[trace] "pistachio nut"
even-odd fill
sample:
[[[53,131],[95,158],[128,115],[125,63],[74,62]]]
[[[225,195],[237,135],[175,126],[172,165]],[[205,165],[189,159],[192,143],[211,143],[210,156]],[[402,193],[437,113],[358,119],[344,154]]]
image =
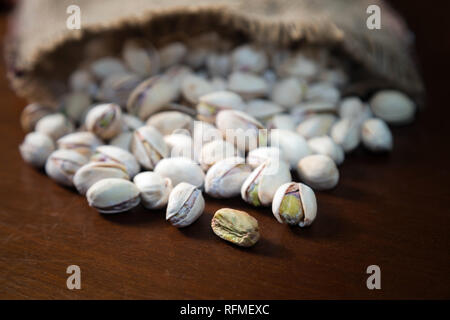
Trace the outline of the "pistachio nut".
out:
[[[200,152],[202,146],[207,143],[214,140],[222,140],[223,138],[222,132],[213,125],[209,123],[202,121],[195,121],[194,124],[193,136],[195,151]]]
[[[345,71],[341,68],[334,68],[330,69],[324,69],[320,72],[319,77],[318,77],[320,81],[327,82],[338,88],[341,88],[348,84],[349,80],[349,79]]]
[[[193,144],[193,141],[191,137],[185,134],[179,133],[175,133],[170,135],[164,136],[164,140],[169,149],[169,153],[170,157],[185,157],[196,161],[196,155]]]
[[[81,123],[84,115],[92,104],[91,96],[87,93],[78,91],[80,92],[73,92],[65,96],[63,104],[64,112],[70,120],[76,123]]]
[[[93,133],[102,139],[107,140],[111,139],[118,135],[122,130],[122,113],[120,108],[117,104],[111,103],[104,103],[96,106],[89,111],[86,117],[85,124],[87,130]]]
[[[329,83],[325,82],[320,82],[309,85],[307,92],[306,98],[311,101],[324,101],[329,102],[333,104],[337,104],[340,98],[340,91]]]
[[[311,155],[301,159],[298,164],[297,169],[298,174],[302,181],[314,189],[319,190],[325,190],[334,188],[337,184],[339,179],[339,172],[334,161],[328,156],[320,154],[315,155]]]
[[[178,100],[178,99],[180,95],[183,82],[185,78],[193,74],[192,70],[188,67],[184,65],[174,65],[168,69],[164,72],[163,77],[174,86],[175,90],[174,99],[172,100]]]
[[[366,148],[374,152],[383,152],[392,150],[393,145],[393,141],[392,134],[389,128],[386,123],[382,120],[373,118],[365,121],[361,127],[361,136],[363,144]]]
[[[174,226],[178,228],[189,226],[201,216],[204,210],[205,202],[201,191],[195,186],[185,182],[181,182],[170,193],[167,205],[166,220],[170,222]]]
[[[97,182],[103,179],[112,178],[124,179],[129,180],[129,176],[125,167],[121,164],[114,162],[91,162],[81,167],[75,174],[73,178],[73,182],[76,188],[80,194],[85,195],[88,189]]]
[[[304,157],[312,153],[305,139],[299,134],[295,132],[287,130],[279,129],[275,129],[270,131],[270,140],[271,146],[274,146],[280,149],[286,161],[290,164],[291,168],[296,168],[298,161]]]
[[[233,72],[229,77],[228,82],[228,86],[229,90],[234,92],[240,95],[245,99],[250,99],[254,98],[263,97],[267,95],[269,91],[269,85],[263,77],[248,73],[240,72]]]
[[[120,73],[118,74],[113,74],[105,78],[102,82],[98,94],[98,98],[103,101],[107,101],[124,107],[126,104],[130,95],[133,91],[142,81],[140,76],[132,73]]]
[[[268,129],[283,129],[291,131],[295,131],[296,129],[296,124],[292,116],[288,114],[276,114],[268,120],[266,125]]]
[[[205,172],[212,166],[219,161],[226,158],[238,156],[241,156],[241,153],[236,149],[234,145],[229,142],[222,140],[215,140],[205,144],[202,148],[199,157],[199,161],[200,165]]]
[[[20,119],[21,126],[23,130],[27,133],[33,131],[38,121],[44,117],[51,114],[54,111],[50,108],[37,103],[31,103],[24,108],[21,114]]]
[[[133,131],[142,127],[146,124],[137,117],[133,115],[131,115],[127,113],[123,113],[122,116],[122,130],[125,131]]]
[[[267,146],[267,131],[260,122],[246,113],[235,110],[223,110],[218,113],[216,117],[216,126],[222,133],[227,141],[234,143],[239,150],[246,151],[252,150],[260,146]]]
[[[317,204],[314,192],[310,187],[304,184],[295,182],[290,182],[279,187],[274,197],[272,205],[272,212],[279,223],[286,223],[290,225],[297,225],[301,227],[310,226],[315,219],[317,212]]]
[[[314,154],[320,154],[328,156],[338,165],[342,164],[345,156],[342,147],[334,142],[332,138],[328,136],[318,136],[320,137],[315,137],[308,140],[308,145]]]
[[[90,70],[95,77],[101,80],[111,75],[115,74],[126,73],[126,68],[120,59],[113,57],[102,57],[93,62],[90,66]]]
[[[38,168],[43,168],[47,160],[50,155],[55,149],[54,143],[51,138],[44,134],[37,132],[31,132],[26,135],[24,140],[20,146],[19,150],[24,161]]]
[[[74,92],[80,92],[85,93],[92,97],[96,95],[98,88],[94,76],[87,70],[81,69],[77,69],[70,75],[69,80],[69,88]]]
[[[35,128],[36,131],[47,135],[55,141],[61,137],[70,133],[73,132],[74,128],[73,124],[62,114],[58,113],[56,114],[52,114],[45,116],[38,121]]]
[[[276,68],[278,74],[282,77],[295,77],[308,80],[314,78],[318,73],[320,69],[318,64],[314,61],[303,54],[299,52],[292,55],[286,59],[284,59],[280,62]]]
[[[185,57],[187,53],[187,48],[183,43],[179,42],[173,42],[159,49],[160,65],[163,69],[170,67],[177,64],[181,63]]]
[[[191,104],[195,105],[199,102],[199,98],[204,95],[213,92],[214,88],[208,80],[201,77],[197,75],[187,75],[183,80],[181,87],[181,92],[184,99]]]
[[[226,91],[227,89],[227,80],[224,78],[217,76],[212,78],[211,79],[211,86],[213,87],[213,91]]]
[[[264,122],[270,120],[274,116],[283,112],[284,108],[279,105],[268,100],[260,99],[253,99],[255,100],[248,101],[246,111],[249,115],[259,120]]]
[[[359,145],[360,141],[360,127],[358,123],[354,120],[348,118],[344,118],[336,122],[331,129],[330,134],[332,138],[337,144],[341,146],[344,152],[350,152],[354,150]]]
[[[305,95],[307,88],[306,82],[301,81],[294,77],[289,78],[283,79],[275,84],[272,91],[271,98],[275,103],[288,108],[292,107],[299,103]]]
[[[193,127],[193,118],[190,116],[184,113],[176,111],[166,111],[164,112],[156,113],[149,118],[146,123],[147,126],[151,126],[155,128],[163,135],[168,135],[173,133],[177,130],[184,130],[192,131]]]
[[[211,53],[207,58],[206,63],[209,74],[213,76],[220,76],[224,77],[228,76],[229,73],[231,68],[231,60],[230,56],[226,53]]]
[[[239,195],[243,183],[252,171],[250,166],[245,163],[245,159],[241,157],[232,157],[223,159],[215,163],[208,171],[205,178],[205,192],[209,195],[216,198],[231,198]]]
[[[190,67],[194,69],[199,69],[205,66],[206,62],[207,59],[210,54],[210,50],[209,49],[205,47],[200,46],[198,47],[189,47],[187,54],[184,60],[186,64]]]
[[[279,148],[271,146],[272,147],[260,147],[252,150],[248,153],[247,158],[247,163],[254,169],[259,166],[267,160],[269,159],[286,160],[283,153]]]
[[[177,85],[169,81],[167,77],[156,75],[144,81],[133,90],[128,99],[126,108],[129,113],[138,116],[141,120],[145,120],[152,114],[160,110],[175,99],[178,94],[178,90]]]
[[[130,70],[134,73],[142,77],[150,76],[156,74],[159,70],[160,65],[159,60],[159,56],[157,50],[147,41],[144,39],[136,38],[127,40],[124,45],[122,51],[122,56],[125,63]]]
[[[168,148],[164,141],[163,137],[157,129],[151,126],[145,126],[138,129],[134,132],[133,138],[131,144],[131,150],[134,155],[143,168],[150,170],[153,170],[158,162],[162,159],[168,156]]]
[[[316,115],[330,114],[334,114],[338,111],[336,105],[326,101],[310,101],[308,102],[303,102],[295,106],[290,109],[290,114],[295,122],[298,124]]]
[[[390,124],[403,124],[411,122],[414,118],[414,115],[416,110],[416,106],[412,100],[407,96],[399,91],[391,90],[383,90],[375,94],[370,100],[370,104],[372,111],[376,117],[380,118]]]
[[[216,235],[225,240],[242,247],[250,247],[256,244],[260,237],[259,228],[257,220],[246,212],[227,208],[222,208],[215,213],[211,223],[212,230]]]
[[[128,211],[137,206],[140,202],[140,193],[138,188],[131,182],[125,179],[111,178],[107,178],[99,181],[90,187],[86,194],[87,200],[89,205],[101,213],[106,214],[113,214]]]
[[[305,120],[298,125],[296,131],[305,138],[309,139],[313,137],[327,135],[333,125],[337,121],[337,117],[331,114],[318,114],[310,117]]]
[[[115,146],[101,146],[96,149],[96,151],[90,160],[94,162],[113,162],[121,164],[127,169],[128,174],[132,179],[140,171],[140,167],[135,157],[129,152],[125,150]]]
[[[227,91],[217,91],[204,95],[199,98],[199,102],[196,108],[198,113],[197,117],[203,121],[214,123],[217,113],[223,110],[244,110],[245,106],[244,102],[240,96],[233,92]]]
[[[268,206],[272,201],[275,193],[278,187],[283,184],[291,181],[291,176],[288,163],[282,160],[276,159],[269,159],[252,171],[252,172],[244,182],[241,189],[241,195],[243,200],[255,206]]]
[[[342,118],[348,118],[355,119],[359,118],[364,109],[364,104],[359,97],[354,96],[350,96],[345,98],[341,100],[339,108],[339,116]]]
[[[205,175],[203,171],[199,165],[192,160],[187,158],[181,157],[175,157],[173,158],[167,158],[160,161],[155,167],[154,172],[159,174],[163,177],[170,178],[174,187],[183,182],[187,182],[199,188],[203,187]]]
[[[64,136],[56,141],[58,149],[66,149],[75,151],[88,158],[90,157],[97,147],[103,144],[102,141],[97,138],[93,133],[89,132],[76,132]]]
[[[254,45],[249,45],[245,44],[235,48],[232,53],[231,56],[232,67],[234,71],[251,72],[256,73],[260,73],[265,70],[268,66],[268,57],[263,49]]]
[[[45,170],[47,175],[58,183],[62,185],[70,187],[73,186],[73,178],[78,169],[80,168],[88,162],[88,159],[80,154],[72,150],[67,150],[61,149],[53,152],[48,158],[45,166]]]
[[[111,140],[109,141],[109,145],[113,146],[118,147],[127,151],[131,151],[131,144],[133,137],[133,132],[129,131],[124,131]]]
[[[138,188],[140,190],[141,202],[145,208],[150,209],[158,209],[163,208],[167,204],[170,194],[172,190],[172,184],[170,178],[164,178],[158,174],[153,172],[142,172],[135,176],[134,181],[135,184]]]

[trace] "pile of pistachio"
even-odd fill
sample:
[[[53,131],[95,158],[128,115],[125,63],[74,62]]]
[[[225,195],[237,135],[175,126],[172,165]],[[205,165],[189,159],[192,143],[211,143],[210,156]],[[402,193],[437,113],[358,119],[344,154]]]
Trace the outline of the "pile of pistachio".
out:
[[[61,185],[76,188],[81,195],[85,195],[90,206],[102,213],[109,214],[127,211],[141,204],[149,210],[166,208],[166,220],[176,227],[185,227],[196,221],[204,211],[205,203],[202,191],[214,198],[226,199],[240,195],[243,200],[255,206],[272,206],[273,215],[278,222],[302,227],[310,225],[316,217],[317,205],[314,190],[334,189],[339,179],[338,166],[343,163],[345,154],[353,151],[361,144],[371,152],[387,152],[393,148],[393,139],[388,125],[409,122],[414,118],[416,105],[400,91],[388,90],[378,92],[367,103],[356,96],[340,96],[350,79],[344,64],[324,49],[310,48],[291,50],[248,44],[235,45],[213,34],[205,34],[186,43],[174,42],[157,49],[144,39],[131,39],[125,42],[119,55],[93,59],[88,57],[68,79],[68,93],[62,100],[58,111],[33,102],[24,109],[21,118],[22,127],[28,133],[20,147],[23,159],[37,168],[44,168],[47,175]],[[225,208],[216,212],[211,223],[214,233],[220,237],[241,246],[252,246],[259,238],[258,222],[246,212]]]

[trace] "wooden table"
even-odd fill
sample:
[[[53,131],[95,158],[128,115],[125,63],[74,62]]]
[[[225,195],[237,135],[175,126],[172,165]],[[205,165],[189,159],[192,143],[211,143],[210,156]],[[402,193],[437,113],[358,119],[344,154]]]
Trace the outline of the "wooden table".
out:
[[[341,180],[336,190],[318,193],[318,218],[310,229],[291,228],[277,223],[268,209],[259,210],[245,204],[239,199],[218,201],[208,198],[205,212],[198,222],[183,230],[176,229],[165,221],[163,211],[148,212],[140,208],[128,213],[109,216],[99,214],[88,206],[85,199],[74,192],[57,185],[43,174],[23,163],[17,148],[24,136],[18,122],[20,111],[26,102],[17,98],[8,87],[3,64],[0,70],[0,137],[0,205],[0,298],[65,299],[115,298],[186,299],[251,299],[370,298],[450,298],[450,215],[449,102],[448,78],[450,47],[445,37],[434,30],[439,25],[441,31],[448,30],[449,23],[438,19],[445,10],[437,8],[425,12],[418,2],[396,1],[404,9],[417,36],[418,50],[429,93],[428,110],[420,113],[414,125],[394,129],[395,151],[389,156],[373,156],[361,150],[349,155],[340,169]],[[221,207],[243,208],[259,220],[262,238],[255,247],[248,249],[237,248],[221,240],[212,233],[210,223],[213,213]],[[66,267],[77,264],[81,269],[82,289],[70,291],[66,286]],[[366,286],[366,268],[370,265],[380,265],[382,290],[368,290]],[[4,36],[6,25],[1,17],[0,32]],[[439,76],[445,68],[447,73]]]

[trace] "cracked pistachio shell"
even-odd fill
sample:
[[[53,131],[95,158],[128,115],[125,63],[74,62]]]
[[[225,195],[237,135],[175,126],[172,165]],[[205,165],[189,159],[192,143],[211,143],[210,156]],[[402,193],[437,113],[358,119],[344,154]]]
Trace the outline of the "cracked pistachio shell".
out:
[[[167,77],[156,75],[144,81],[133,90],[128,99],[126,108],[129,113],[138,117],[142,120],[146,120],[150,115],[164,108],[168,104],[176,99],[178,92],[176,84],[172,83]]]
[[[238,156],[242,156],[241,152],[236,149],[234,145],[229,142],[222,140],[215,140],[205,144],[202,148],[199,157],[199,161],[200,165],[205,172],[212,166],[219,161],[226,158]]]
[[[166,220],[170,222],[174,226],[178,228],[189,226],[201,216],[204,210],[205,202],[201,192],[197,187],[186,182],[182,182],[175,187],[170,194],[168,201],[166,215]]]
[[[56,114],[52,114],[45,116],[39,120],[36,124],[35,131],[42,133],[47,135],[55,141],[61,137],[70,133],[73,132],[74,128],[73,124],[69,121],[67,117],[62,114],[58,113]]]
[[[339,172],[334,161],[328,156],[324,155],[310,155],[300,160],[297,167],[297,171],[301,179],[304,183],[308,185],[312,188],[316,190],[325,190],[334,188],[337,184],[339,179]]]
[[[296,124],[292,116],[288,114],[276,114],[267,121],[267,128],[270,129],[282,129],[291,131],[295,131],[296,129]]]
[[[338,165],[342,164],[344,160],[345,156],[342,147],[335,143],[331,137],[327,136],[321,136],[319,137],[315,137],[308,140],[308,145],[314,154],[320,154],[328,156]]]
[[[170,178],[174,187],[183,182],[187,182],[199,188],[203,187],[205,175],[203,171],[199,165],[192,160],[187,158],[179,157],[173,158],[167,158],[160,161],[155,167],[154,172],[159,174],[164,177]]]
[[[278,74],[282,77],[295,77],[303,79],[310,79],[315,77],[318,73],[320,69],[318,64],[314,61],[301,53],[295,53],[297,54],[290,55],[287,59],[283,59],[276,68]]]
[[[245,99],[250,99],[254,98],[263,97],[267,95],[269,91],[269,85],[263,77],[248,73],[240,72],[233,72],[229,77],[228,82],[228,86],[229,90],[234,92],[238,94]]]
[[[313,137],[327,135],[333,125],[337,120],[336,116],[329,114],[317,114],[319,115],[314,115],[301,122],[297,127],[296,131],[306,139],[309,139]]]
[[[111,140],[110,139],[109,145],[113,146],[118,147],[127,151],[131,151],[131,143],[133,136],[133,132],[129,131],[124,131]]]
[[[186,56],[187,52],[187,48],[183,43],[179,42],[173,42],[159,49],[160,65],[163,69],[170,67],[177,64],[180,64]]]
[[[126,69],[124,65],[120,59],[113,57],[105,57],[98,59],[91,64],[90,69],[92,73],[95,77],[99,79],[103,79],[113,74],[126,73]]]
[[[330,134],[332,138],[337,144],[341,146],[344,152],[350,152],[354,150],[359,145],[360,141],[360,125],[354,120],[346,118],[347,119],[341,119],[335,123],[331,129]]]
[[[96,106],[90,110],[86,116],[85,125],[87,130],[93,133],[102,139],[107,140],[111,139],[118,135],[122,130],[122,113],[120,108],[117,104],[111,103],[104,103]]]
[[[218,76],[227,77],[230,72],[231,68],[231,59],[229,54],[225,53],[211,53],[207,58],[206,63],[209,74],[213,76]]]
[[[246,111],[249,115],[261,121],[267,121],[272,117],[283,112],[284,108],[277,104],[271,101],[262,99],[253,99],[255,100],[248,101]]]
[[[231,198],[239,195],[243,183],[252,171],[250,166],[245,163],[245,159],[241,157],[230,157],[216,162],[208,171],[205,178],[205,192],[209,195],[216,198]]]
[[[181,92],[184,99],[190,104],[195,105],[199,102],[199,98],[205,95],[214,91],[212,84],[206,79],[202,77],[197,75],[192,74],[186,76],[183,80],[181,86]]]
[[[198,115],[197,116],[200,120],[212,123],[215,121],[217,113],[223,110],[239,110],[244,111],[245,105],[241,97],[237,94],[233,92],[229,91],[218,91],[204,95],[199,98],[199,102],[196,107]]]
[[[38,121],[44,117],[53,113],[53,110],[50,108],[37,103],[31,103],[24,108],[21,114],[20,119],[21,126],[23,130],[27,133],[33,131]]]
[[[324,82],[320,82],[309,85],[306,96],[307,100],[316,101],[324,101],[329,102],[333,104],[337,104],[340,98],[340,91],[329,83]]]
[[[144,207],[148,209],[158,209],[163,208],[167,204],[169,196],[172,190],[172,184],[170,178],[165,178],[156,173],[152,172],[142,172],[135,176],[134,182],[140,191],[141,201]]]
[[[279,187],[274,197],[272,205],[272,212],[279,223],[286,223],[290,225],[297,225],[301,227],[305,227],[311,225],[314,220],[315,220],[317,212],[317,204],[314,192],[310,187],[304,184],[295,182],[290,182]]]
[[[147,125],[138,129],[134,132],[131,144],[131,150],[134,155],[143,168],[149,170],[153,170],[158,162],[162,159],[168,157],[168,148],[164,141],[163,137],[157,129],[151,126]]]
[[[84,92],[73,92],[65,96],[63,106],[64,112],[70,120],[77,123],[81,123],[84,115],[90,107],[92,103],[92,100],[89,94]]]
[[[260,237],[259,228],[257,220],[246,212],[227,208],[222,208],[215,213],[211,223],[212,230],[216,235],[225,240],[242,247],[249,247],[256,244]]]
[[[311,154],[311,151],[305,139],[300,134],[287,130],[279,129],[271,130],[270,135],[271,146],[277,147],[281,150],[285,160],[290,164],[291,168],[296,168],[298,161],[306,156]]]
[[[75,174],[73,180],[74,185],[80,194],[85,195],[89,188],[97,182],[104,179],[111,178],[115,178],[129,180],[129,176],[125,167],[121,164],[113,162],[91,162],[81,167]]]
[[[64,136],[57,140],[58,149],[66,149],[75,151],[79,153],[84,156],[89,158],[96,149],[96,148],[104,143],[99,139],[93,133],[89,132],[76,132]]]
[[[51,138],[44,134],[37,132],[31,132],[26,135],[24,140],[20,146],[19,150],[24,161],[38,168],[43,168],[47,160],[50,155],[55,149],[54,143]]]
[[[132,73],[120,73],[118,74],[113,74],[107,77],[102,81],[100,89],[99,88],[98,98],[103,101],[107,101],[124,107],[126,105],[128,98],[135,88],[140,84],[142,80],[140,76]]]
[[[107,214],[111,214],[123,212],[130,210],[137,206],[140,202],[140,193],[138,188],[131,182],[124,179],[108,178],[99,181],[90,187],[86,194],[89,205],[101,213]]]
[[[285,160],[284,154],[283,153],[279,148],[271,146],[272,147],[261,147],[250,151],[247,156],[247,163],[254,169],[266,161],[266,160],[271,159]]]
[[[80,154],[74,151],[61,149],[53,152],[48,158],[45,166],[45,170],[47,175],[58,183],[65,186],[72,187],[73,185],[73,178],[78,169],[80,168],[88,162],[88,159]]]
[[[238,47],[234,49],[231,55],[232,67],[234,71],[251,72],[256,73],[260,73],[265,70],[268,66],[268,57],[263,49],[255,45],[250,45],[246,44]]]
[[[176,133],[170,135],[164,136],[164,140],[169,149],[169,157],[185,157],[196,161],[196,155],[194,151],[193,145],[193,141],[191,137],[185,134],[180,133]]]
[[[194,121],[192,117],[184,113],[177,111],[165,111],[153,115],[147,120],[146,125],[151,126],[155,128],[163,135],[169,135],[173,133],[177,130],[184,130],[192,131]]]
[[[82,69],[78,69],[71,74],[69,78],[69,86],[72,92],[80,92],[88,94],[90,96],[95,96],[98,89],[94,76],[87,70]]]
[[[361,136],[363,144],[366,148],[374,152],[380,152],[391,151],[393,147],[393,139],[392,134],[388,126],[383,120],[379,119],[369,119],[364,122],[361,127]]]
[[[124,45],[122,51],[122,56],[125,63],[130,70],[136,74],[142,77],[150,76],[156,74],[159,70],[160,64],[159,59],[159,55],[157,51],[152,45],[152,44],[144,39],[135,38],[127,40]]]
[[[415,112],[416,110],[416,106],[412,100],[407,96],[399,91],[391,90],[383,90],[375,94],[370,100],[370,104],[372,111],[376,117],[380,118],[390,124],[402,124],[409,123],[413,121]]]
[[[298,104],[306,94],[307,86],[305,82],[293,77],[290,78],[282,79],[274,85],[271,96],[271,98],[275,103],[280,105],[284,107],[290,108]]]
[[[241,195],[243,200],[255,206],[269,206],[272,201],[278,187],[283,184],[291,181],[291,176],[287,162],[273,159],[269,159],[253,170],[243,184],[241,190]]]
[[[128,174],[132,179],[140,171],[140,167],[135,157],[129,152],[125,150],[115,146],[109,146],[105,145],[97,148],[95,154],[91,157],[91,161],[96,162],[115,162],[123,165],[127,170]]]
[[[218,113],[216,119],[216,127],[220,130],[227,141],[234,143],[239,150],[248,151],[256,148],[259,146],[263,146],[267,145],[267,131],[260,122],[246,113],[235,110],[223,110]]]

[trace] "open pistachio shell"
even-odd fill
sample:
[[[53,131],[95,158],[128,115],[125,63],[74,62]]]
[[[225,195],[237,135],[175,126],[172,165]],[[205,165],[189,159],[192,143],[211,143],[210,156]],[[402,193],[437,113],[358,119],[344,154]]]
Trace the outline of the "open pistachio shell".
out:
[[[66,135],[61,138],[57,140],[57,145],[59,149],[66,149],[76,151],[84,156],[89,158],[96,149],[96,148],[104,143],[99,139],[92,133],[83,131],[84,132],[77,132]]]
[[[110,178],[117,178],[129,180],[129,176],[125,167],[121,164],[113,162],[91,162],[81,167],[75,174],[73,180],[74,184],[76,188],[80,194],[84,195],[91,186],[97,182],[103,179]]]
[[[96,106],[89,111],[86,117],[85,124],[87,130],[93,133],[102,139],[107,140],[111,139],[118,135],[122,130],[122,113],[120,108],[117,104],[111,103],[107,103]]]
[[[149,170],[153,170],[158,162],[162,159],[168,156],[168,148],[164,141],[163,137],[157,129],[151,126],[145,126],[138,129],[134,132],[133,138],[131,144],[131,150],[141,166]]]
[[[188,226],[195,222],[200,217],[204,210],[205,203],[201,191],[196,187],[188,183],[182,182],[175,187],[170,194],[167,205],[166,220],[170,222],[174,226],[180,228]]]
[[[217,91],[204,95],[199,98],[199,102],[196,108],[198,114],[197,116],[200,120],[209,122],[214,123],[216,116],[219,111],[231,109],[234,110],[244,110],[245,105],[241,97],[234,92],[226,91]]]
[[[166,111],[155,114],[148,119],[146,123],[149,126],[156,128],[163,136],[172,134],[177,130],[185,130],[192,131],[193,127],[193,118],[190,116],[184,113],[176,111]]]
[[[125,150],[115,146],[105,146],[105,145],[97,148],[94,154],[91,158],[91,161],[100,162],[115,162],[123,165],[127,170],[128,174],[132,179],[140,171],[140,167],[135,157],[129,152]]]
[[[45,166],[45,170],[48,176],[60,184],[69,187],[73,186],[73,178],[76,172],[84,165],[88,162],[87,158],[74,151],[61,149],[53,152],[48,158]]]

